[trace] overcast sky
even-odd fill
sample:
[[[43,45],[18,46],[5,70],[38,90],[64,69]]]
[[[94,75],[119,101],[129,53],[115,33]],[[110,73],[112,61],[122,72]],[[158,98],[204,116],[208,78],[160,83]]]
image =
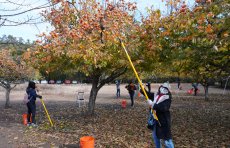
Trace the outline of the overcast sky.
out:
[[[48,31],[50,27],[48,23],[41,23],[43,24],[31,25],[9,26],[0,26],[0,37],[5,34],[6,35],[12,35],[16,37],[21,37],[25,40],[30,39],[31,41],[37,39],[36,34],[38,34],[42,32],[46,32]],[[21,9],[17,12],[22,12],[23,10],[27,10],[33,7],[42,5],[47,3],[47,0],[18,0],[16,1],[19,5],[19,3],[23,3],[23,6],[19,6],[15,4],[14,5],[12,4],[6,3],[6,0],[0,0],[0,15],[8,14],[12,14],[16,11],[5,11],[7,10],[19,8]],[[160,9],[166,12],[167,10],[165,4],[162,3],[162,0],[129,0],[136,2],[138,10],[143,14],[147,13],[146,12],[146,8],[152,6],[153,4],[154,9]],[[23,15],[19,15],[12,18],[14,21],[27,19],[28,17],[32,17],[34,18],[39,17],[39,12],[40,14],[41,10],[35,10],[30,12]],[[192,3],[188,1],[195,1],[193,0],[184,0],[190,3]],[[16,2],[14,1],[16,0],[11,0],[9,1]],[[0,20],[0,23],[2,23],[2,20]]]

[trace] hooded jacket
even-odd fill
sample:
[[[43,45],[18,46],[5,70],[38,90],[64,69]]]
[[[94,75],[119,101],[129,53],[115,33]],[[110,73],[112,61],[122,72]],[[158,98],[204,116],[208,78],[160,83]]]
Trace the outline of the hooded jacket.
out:
[[[171,128],[171,117],[169,109],[170,109],[171,103],[171,94],[168,89],[169,88],[164,88],[168,90],[168,91],[165,95],[165,93],[162,94],[160,90],[154,99],[154,103],[155,102],[152,108],[156,111],[156,114],[158,118],[161,125],[161,126],[158,124],[156,124],[156,134],[159,139],[162,139],[167,140],[172,139]]]
[[[35,90],[36,89],[31,88],[27,88],[26,91],[27,95],[28,93],[28,98],[30,101],[31,102],[35,102],[37,97],[40,98],[42,97],[39,95],[38,96]]]
[[[171,117],[169,109],[170,109],[171,103],[171,98],[172,100],[171,94],[168,88],[162,85],[159,89],[155,97],[153,93],[148,92],[145,90],[150,100],[152,100],[152,107],[154,111],[155,109],[156,114],[161,125],[161,126],[157,123],[155,128],[157,137],[159,139],[163,139],[165,140],[172,139],[171,128]],[[143,94],[144,94],[142,90],[139,91]]]

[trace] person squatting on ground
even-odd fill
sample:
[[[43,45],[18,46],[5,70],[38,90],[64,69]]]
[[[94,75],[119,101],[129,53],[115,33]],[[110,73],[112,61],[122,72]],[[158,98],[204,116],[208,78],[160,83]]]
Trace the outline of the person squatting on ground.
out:
[[[124,87],[128,90],[130,96],[131,102],[131,106],[134,106],[134,96],[136,88],[135,84],[132,82],[129,83],[129,84]]]
[[[194,96],[198,95],[197,94],[198,88],[198,83],[193,83],[192,85],[194,89]]]
[[[36,123],[35,119],[36,111],[36,98],[40,98],[40,99],[43,97],[37,94],[35,89],[36,87],[36,86],[35,82],[30,81],[26,90],[27,95],[28,93],[28,98],[29,100],[27,104],[28,112],[27,118],[28,124],[27,124],[28,126],[32,125],[33,126],[37,126]],[[32,120],[30,123],[31,116],[32,114]]]
[[[150,106],[154,111],[155,109],[156,114],[161,125],[158,124],[158,122],[156,122],[155,126],[153,129],[152,133],[152,137],[156,146],[156,148],[161,148],[161,143],[163,143],[164,144],[166,148],[174,148],[174,145],[172,140],[171,127],[171,118],[169,108],[170,110],[172,96],[169,90],[169,85],[168,83],[164,83],[164,84],[160,86],[157,93],[155,97],[154,98],[154,93],[148,92],[147,93],[150,99],[147,101]],[[143,94],[143,92],[141,89],[141,93]]]
[[[116,95],[118,99],[120,96],[120,80],[116,80],[116,86],[117,90]]]

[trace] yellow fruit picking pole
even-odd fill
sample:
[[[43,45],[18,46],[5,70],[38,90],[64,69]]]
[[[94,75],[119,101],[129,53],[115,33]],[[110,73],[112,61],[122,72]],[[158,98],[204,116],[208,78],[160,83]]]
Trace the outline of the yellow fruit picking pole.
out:
[[[47,116],[52,127],[53,127],[53,124],[50,117],[45,105],[43,99],[42,98],[40,99],[45,110]]]
[[[122,41],[120,40],[122,47],[125,51],[127,57],[133,70],[138,81],[142,90],[143,90],[146,100],[148,100],[149,99],[147,94],[145,90],[139,77],[134,66],[128,53]],[[158,122],[160,126],[161,126],[161,125],[155,112],[152,108],[151,111],[153,115],[154,119],[156,119]]]

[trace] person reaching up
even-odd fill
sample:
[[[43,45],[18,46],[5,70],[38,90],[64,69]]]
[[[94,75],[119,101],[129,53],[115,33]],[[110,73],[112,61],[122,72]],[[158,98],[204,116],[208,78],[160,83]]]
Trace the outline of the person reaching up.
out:
[[[171,127],[171,117],[169,109],[170,109],[172,98],[171,92],[169,90],[169,83],[165,83],[159,87],[157,92],[153,100],[149,99],[148,98],[147,102],[150,108],[154,110],[158,119],[160,123],[160,125],[157,121],[153,129],[152,134],[153,139],[156,146],[156,148],[161,148],[161,144],[160,141],[164,141],[163,142],[166,148],[174,148],[174,145],[172,140]],[[147,93],[147,95],[149,95],[153,96],[153,94],[151,93]],[[141,91],[142,93],[144,92],[142,91]]]

